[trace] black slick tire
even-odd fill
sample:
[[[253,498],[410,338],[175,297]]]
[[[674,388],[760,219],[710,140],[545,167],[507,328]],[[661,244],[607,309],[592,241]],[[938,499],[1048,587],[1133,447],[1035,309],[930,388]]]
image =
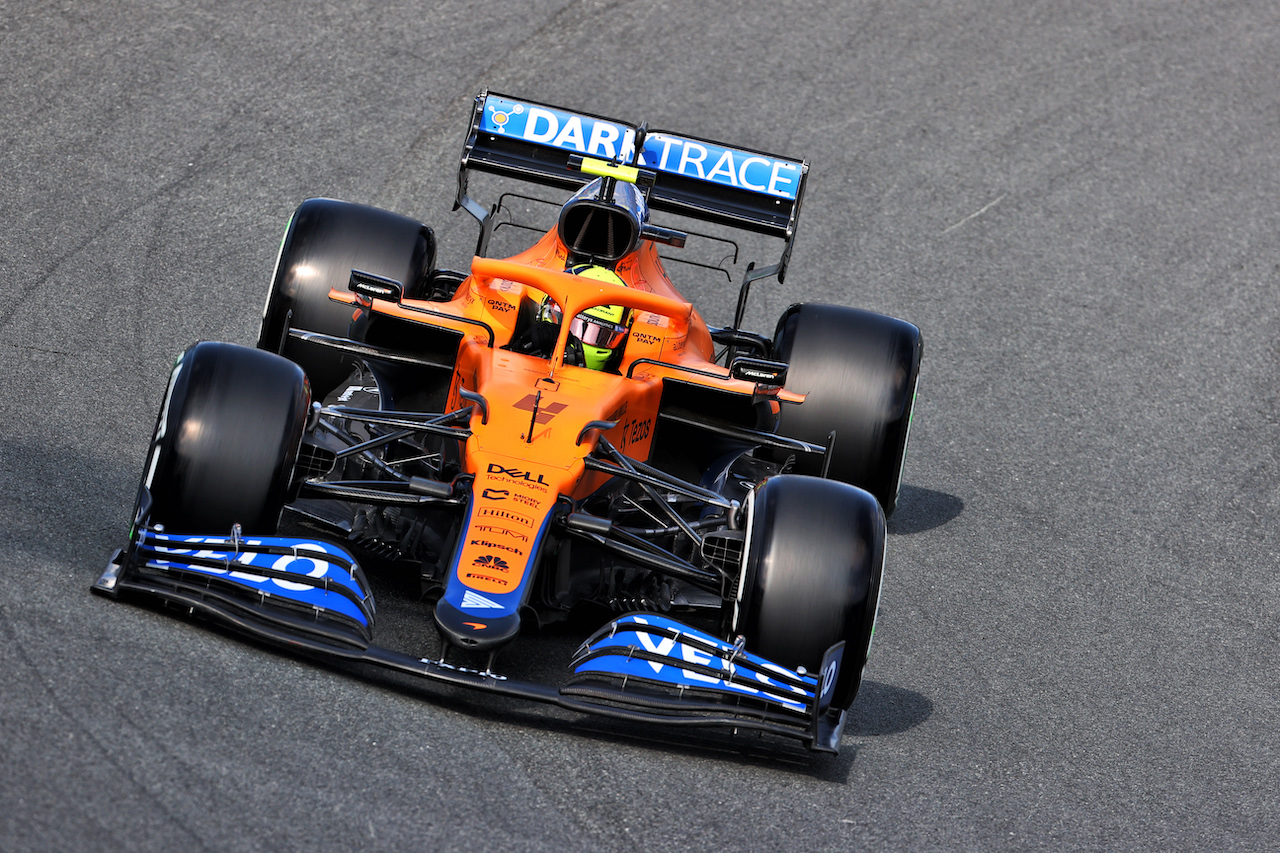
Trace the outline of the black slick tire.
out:
[[[297,208],[286,229],[263,314],[256,347],[283,355],[301,365],[309,376],[316,399],[323,399],[332,388],[349,376],[354,366],[353,358],[339,351],[288,338],[289,328],[341,337],[348,336],[353,314],[353,306],[329,300],[330,289],[348,290],[352,269],[401,282],[405,297],[422,298],[435,257],[435,240],[432,230],[416,220],[377,208],[329,199],[308,199]]]
[[[873,496],[861,489],[835,481],[799,475],[780,475],[768,479],[753,493],[748,510],[747,540],[732,633],[745,636],[747,648],[780,665],[817,672],[827,649],[842,640],[846,643],[832,704],[847,711],[858,692],[873,633],[883,570],[885,529],[883,513]]]
[[[202,342],[187,350],[175,364],[153,436],[142,483],[151,496],[150,524],[162,524],[168,533],[227,535],[237,522],[245,535],[268,535],[275,532],[287,497],[310,405],[307,379],[299,366],[275,354],[226,343]]]
[[[789,364],[786,389],[808,395],[802,405],[782,405],[778,433],[825,446],[832,431],[835,435],[827,476],[865,489],[877,497],[886,516],[893,513],[898,497],[922,353],[921,331],[909,322],[849,307],[808,303],[791,306],[780,318],[775,335],[775,356]],[[796,458],[795,473],[818,475],[822,472],[823,459],[806,453]]]

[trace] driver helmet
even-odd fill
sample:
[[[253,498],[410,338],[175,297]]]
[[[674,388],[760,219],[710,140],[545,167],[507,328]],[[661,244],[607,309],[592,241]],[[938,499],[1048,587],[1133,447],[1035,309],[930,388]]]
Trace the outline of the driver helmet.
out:
[[[621,306],[611,305],[602,305],[585,310],[573,318],[570,324],[570,345],[580,348],[583,366],[595,370],[603,370],[619,345],[623,344],[628,332],[629,310]],[[625,283],[616,273],[604,267],[590,264],[579,264],[568,267],[565,272],[624,287]],[[560,308],[548,298],[544,302],[539,317],[546,322],[560,323]]]

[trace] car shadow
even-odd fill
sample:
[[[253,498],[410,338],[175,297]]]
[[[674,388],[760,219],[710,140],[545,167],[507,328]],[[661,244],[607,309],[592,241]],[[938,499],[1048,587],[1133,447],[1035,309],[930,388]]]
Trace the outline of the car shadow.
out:
[[[901,488],[896,510],[887,523],[887,530],[890,534],[909,535],[921,533],[943,526],[961,514],[965,505],[959,497],[939,491],[918,487],[905,485]]]
[[[902,733],[922,724],[932,715],[933,703],[920,693],[880,682],[864,681],[850,712],[845,729],[845,736],[882,736]]]

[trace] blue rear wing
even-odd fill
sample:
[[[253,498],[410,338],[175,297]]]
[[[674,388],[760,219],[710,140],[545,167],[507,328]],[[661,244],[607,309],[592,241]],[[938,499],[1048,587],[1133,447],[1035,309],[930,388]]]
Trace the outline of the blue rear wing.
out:
[[[778,237],[786,241],[783,268],[792,244],[808,171],[808,162],[664,131],[648,131],[638,165],[657,174],[647,197],[652,208]],[[484,91],[476,99],[460,167],[458,195],[454,207],[463,206],[484,223],[484,209],[466,195],[468,172],[473,169],[558,187],[577,188],[593,178],[569,167],[569,157],[576,155],[630,163],[638,126],[614,120]]]

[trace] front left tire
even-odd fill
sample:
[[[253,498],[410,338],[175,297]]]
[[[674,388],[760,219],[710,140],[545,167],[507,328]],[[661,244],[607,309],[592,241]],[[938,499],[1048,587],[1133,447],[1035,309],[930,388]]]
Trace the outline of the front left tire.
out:
[[[307,379],[300,366],[275,354],[226,343],[202,342],[188,349],[175,364],[153,435],[142,485],[150,494],[149,524],[161,524],[168,533],[225,535],[238,523],[244,534],[268,535],[275,532],[288,495],[311,400]]]
[[[322,399],[353,372],[354,358],[336,350],[288,337],[290,328],[347,338],[354,313],[351,305],[329,300],[330,289],[347,291],[352,269],[400,282],[407,298],[425,298],[435,257],[435,237],[430,228],[414,219],[376,208],[347,202],[319,198],[305,200],[292,216],[285,232],[264,311],[256,347],[281,354],[301,365],[309,376],[316,399]]]

